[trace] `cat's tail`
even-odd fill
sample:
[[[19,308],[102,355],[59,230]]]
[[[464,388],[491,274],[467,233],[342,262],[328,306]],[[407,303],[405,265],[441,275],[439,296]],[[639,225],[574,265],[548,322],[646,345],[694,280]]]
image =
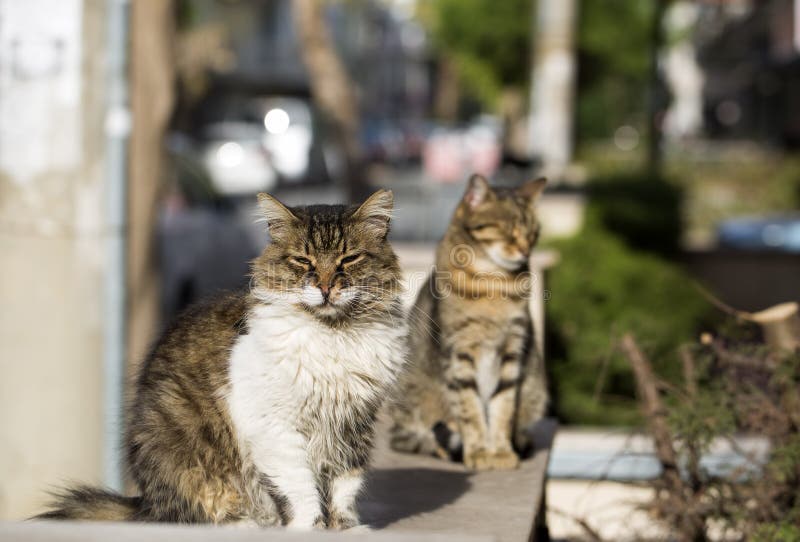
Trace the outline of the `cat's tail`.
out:
[[[142,507],[142,497],[126,497],[109,490],[87,486],[77,486],[53,494],[54,499],[49,505],[47,511],[31,518],[33,520],[79,520],[102,521],[127,521],[135,519],[140,515]]]

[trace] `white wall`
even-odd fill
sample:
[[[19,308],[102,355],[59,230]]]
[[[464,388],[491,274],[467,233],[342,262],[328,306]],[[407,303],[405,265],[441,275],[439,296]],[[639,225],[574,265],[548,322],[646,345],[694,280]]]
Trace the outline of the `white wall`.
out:
[[[102,222],[104,77],[103,64],[104,3],[100,0],[0,0],[0,519],[20,519],[38,511],[46,498],[45,491],[68,480],[99,482],[101,474],[101,393],[103,242]]]

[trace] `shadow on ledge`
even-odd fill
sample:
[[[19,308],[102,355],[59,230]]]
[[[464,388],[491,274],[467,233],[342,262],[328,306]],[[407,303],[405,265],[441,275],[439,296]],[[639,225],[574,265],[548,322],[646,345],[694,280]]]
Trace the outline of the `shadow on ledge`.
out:
[[[401,519],[419,514],[432,512],[456,500],[470,489],[471,483],[469,479],[472,474],[468,472],[449,471],[425,468],[400,468],[396,469],[376,469],[368,474],[366,486],[359,500],[358,509],[362,522],[375,528],[384,528]]]

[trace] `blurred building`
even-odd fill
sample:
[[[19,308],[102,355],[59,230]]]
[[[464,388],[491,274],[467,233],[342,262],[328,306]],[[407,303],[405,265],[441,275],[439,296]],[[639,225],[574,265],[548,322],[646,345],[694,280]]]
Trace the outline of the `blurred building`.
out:
[[[701,8],[695,32],[698,61],[704,73],[703,107],[706,133],[714,139],[751,139],[780,146],[797,147],[800,143],[800,31],[800,6],[792,0],[767,0],[763,1],[720,3],[705,3]]]

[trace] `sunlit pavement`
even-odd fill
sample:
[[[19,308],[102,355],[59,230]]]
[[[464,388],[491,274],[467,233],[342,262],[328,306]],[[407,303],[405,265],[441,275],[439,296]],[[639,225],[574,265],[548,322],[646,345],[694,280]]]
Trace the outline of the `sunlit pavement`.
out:
[[[548,481],[546,492],[548,509],[547,520],[551,537],[555,540],[565,540],[586,539],[588,533],[580,522],[584,522],[605,540],[624,541],[634,541],[663,538],[664,530],[651,519],[643,507],[653,497],[653,490],[641,484],[588,480],[552,480]]]

